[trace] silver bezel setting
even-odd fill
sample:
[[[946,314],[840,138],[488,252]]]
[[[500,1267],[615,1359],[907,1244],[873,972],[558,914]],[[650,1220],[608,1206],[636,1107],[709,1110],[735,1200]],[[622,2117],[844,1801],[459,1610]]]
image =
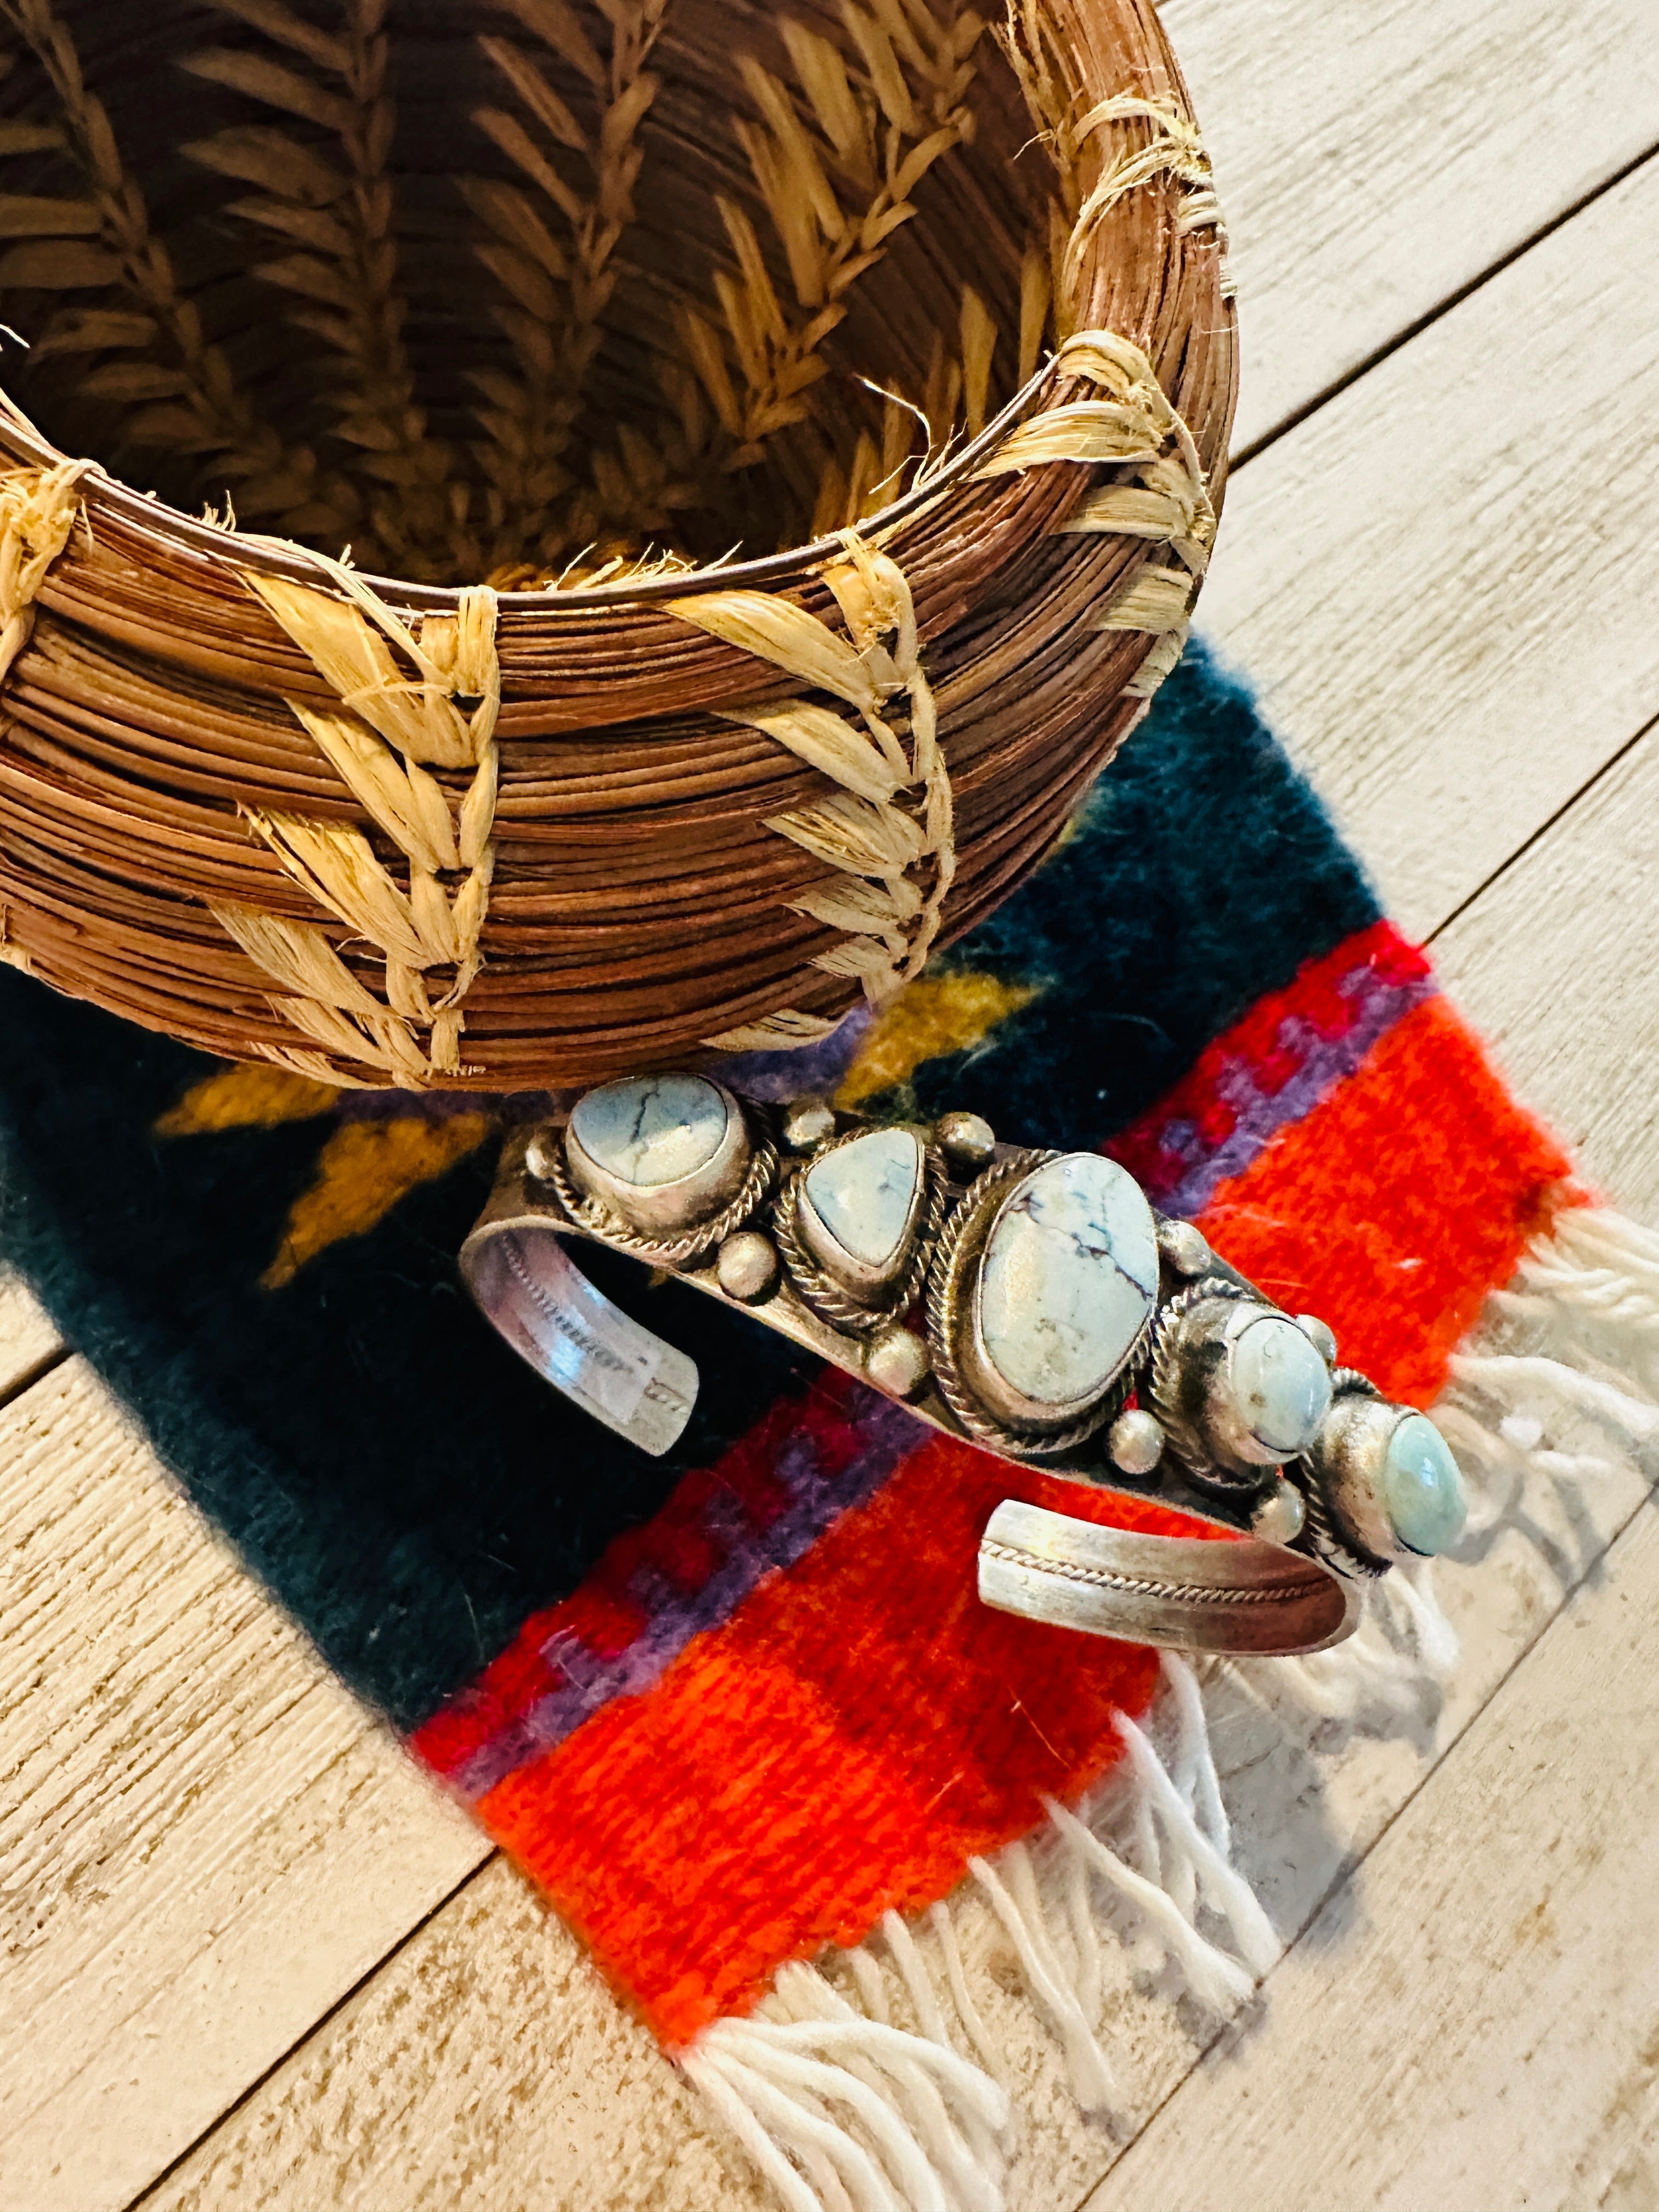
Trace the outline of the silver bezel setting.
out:
[[[641,1185],[616,1175],[590,1156],[577,1135],[574,1113],[564,1133],[563,1157],[571,1178],[582,1195],[641,1234],[655,1237],[671,1237],[702,1224],[726,1206],[742,1189],[750,1164],[751,1146],[742,1108],[733,1094],[708,1077],[697,1076],[719,1097],[726,1115],[726,1126],[718,1148],[706,1162],[687,1175],[659,1184]],[[594,1086],[595,1092],[612,1086]]]
[[[939,1149],[922,1139],[921,1174],[897,1267],[857,1287],[819,1263],[803,1224],[805,1176],[820,1158],[868,1131],[860,1128],[832,1137],[787,1168],[775,1205],[773,1229],[789,1285],[816,1316],[841,1332],[862,1340],[885,1328],[921,1297],[936,1252],[947,1208],[948,1180]]]
[[[1257,1492],[1264,1486],[1270,1469],[1251,1462],[1235,1468],[1218,1460],[1206,1440],[1204,1425],[1212,1376],[1225,1363],[1224,1329],[1237,1310],[1273,1310],[1228,1278],[1205,1274],[1160,1305],[1154,1317],[1148,1393],[1149,1406],[1164,1427],[1170,1450],[1200,1487],[1228,1496]]]
[[[1339,1388],[1317,1438],[1303,1459],[1310,1486],[1323,1506],[1328,1534],[1379,1571],[1395,1561],[1418,1556],[1396,1536],[1376,1482],[1396,1428],[1416,1409],[1382,1400],[1365,1378],[1339,1370]]]
[[[1240,1419],[1232,1384],[1234,1351],[1244,1331],[1267,1317],[1297,1328],[1300,1324],[1243,1285],[1218,1275],[1206,1275],[1176,1294],[1161,1307],[1156,1321],[1149,1394],[1152,1406],[1169,1432],[1172,1448],[1196,1484],[1218,1494],[1257,1493],[1271,1484],[1274,1471],[1297,1455],[1266,1447]]]
[[[823,1220],[811,1194],[811,1176],[826,1160],[881,1133],[865,1129],[842,1133],[817,1146],[792,1180],[794,1219],[802,1241],[820,1270],[836,1280],[854,1297],[872,1306],[889,1304],[894,1289],[911,1269],[916,1238],[927,1202],[929,1176],[927,1144],[920,1131],[907,1124],[896,1124],[915,1145],[916,1174],[902,1232],[886,1263],[872,1267],[846,1248]]]
[[[997,1370],[984,1346],[980,1322],[981,1270],[987,1246],[1002,1212],[1034,1174],[1069,1155],[1059,1151],[1013,1152],[976,1177],[947,1224],[929,1295],[928,1332],[939,1389],[968,1432],[1016,1456],[1048,1456],[1084,1443],[1123,1408],[1151,1332],[1152,1312],[1107,1382],[1081,1397],[1061,1404],[1032,1401],[1012,1389]]]

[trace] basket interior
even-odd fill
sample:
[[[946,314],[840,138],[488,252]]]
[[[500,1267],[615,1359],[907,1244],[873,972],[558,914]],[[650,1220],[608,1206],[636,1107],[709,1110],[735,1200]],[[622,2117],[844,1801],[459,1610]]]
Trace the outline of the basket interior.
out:
[[[787,12],[745,0],[0,0],[5,64],[0,85],[0,313],[28,349],[5,345],[5,387],[52,441],[179,507],[204,508],[410,580],[525,586],[781,549],[872,513],[975,430],[1016,391],[1043,343],[1050,280],[1050,179],[1013,70],[988,27],[956,0],[789,0]]]

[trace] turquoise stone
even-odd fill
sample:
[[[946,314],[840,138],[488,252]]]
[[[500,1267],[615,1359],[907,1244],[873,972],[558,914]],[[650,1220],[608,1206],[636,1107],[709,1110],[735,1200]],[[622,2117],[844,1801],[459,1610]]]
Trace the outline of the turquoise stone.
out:
[[[1320,1352],[1299,1326],[1279,1315],[1267,1315],[1248,1324],[1233,1340],[1230,1348],[1229,1376],[1234,1404],[1240,1421],[1265,1450],[1285,1458],[1302,1453],[1312,1442],[1331,1403],[1332,1388],[1329,1370]]]
[[[872,1131],[827,1152],[809,1169],[805,1179],[805,1194],[823,1227],[836,1244],[867,1269],[878,1270],[890,1267],[901,1255],[922,1173],[923,1156],[920,1139],[907,1127]]]
[[[1152,1213],[1137,1182],[1116,1164],[1096,1154],[1073,1154],[1045,1164],[1022,1183],[1006,1203],[988,1238],[980,1285],[978,1313],[981,1340],[991,1365],[1010,1388],[1036,1405],[1061,1407],[1088,1400],[1109,1384],[1133,1348],[1152,1310],[1158,1279],[1158,1255]]]
[[[707,1165],[717,1154],[727,1132],[728,1108],[720,1091],[704,1078],[683,1073],[612,1082],[589,1091],[578,1102],[571,1118],[572,1133],[589,1159],[619,1182],[644,1188],[677,1182]]]
[[[1467,1498],[1461,1474],[1448,1445],[1432,1423],[1422,1413],[1410,1413],[1392,1431],[1379,1482],[1384,1506],[1399,1541],[1411,1551],[1431,1557],[1443,1553],[1457,1541],[1467,1522]]]

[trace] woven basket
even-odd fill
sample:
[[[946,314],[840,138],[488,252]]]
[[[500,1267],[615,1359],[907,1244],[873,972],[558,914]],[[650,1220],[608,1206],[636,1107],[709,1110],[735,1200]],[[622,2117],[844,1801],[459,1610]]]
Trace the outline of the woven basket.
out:
[[[336,1083],[514,1090],[815,1039],[862,997],[879,1005],[1040,860],[1177,655],[1213,531],[1233,397],[1235,345],[1218,204],[1152,0],[1031,0],[995,33],[952,0],[569,0],[0,1],[9,60],[0,88],[0,310],[31,350],[8,349],[0,481],[0,951],[53,986],[209,1048]]]

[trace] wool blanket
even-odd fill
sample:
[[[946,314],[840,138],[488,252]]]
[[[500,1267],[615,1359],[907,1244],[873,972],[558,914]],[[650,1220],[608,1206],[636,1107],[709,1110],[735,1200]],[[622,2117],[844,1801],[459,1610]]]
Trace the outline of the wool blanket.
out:
[[[1210,1863],[1223,1855],[1201,1757],[1170,1781],[1139,1725],[1173,1672],[1152,1652],[990,1613],[975,1598],[975,1547],[989,1512],[1008,1495],[1121,1521],[1131,1510],[953,1442],[744,1316],[587,1247],[582,1262],[612,1298],[696,1358],[703,1384],[692,1423],[666,1459],[648,1459],[577,1412],[520,1363],[468,1304],[455,1254],[488,1191],[499,1131],[549,1101],[337,1091],[275,1068],[221,1065],[0,973],[9,1050],[0,1083],[5,1247],[64,1330],[138,1414],[165,1462],[332,1665],[539,1884],[787,2203],[993,2202],[1007,2105],[939,1908],[965,1878],[979,1881],[1006,1919],[1038,2007],[1066,2040],[1079,2097],[1095,2094],[1070,1952],[1043,1924],[1027,1860],[998,1856],[1090,1805],[1104,1777],[1130,1768],[1189,1842],[1186,1885],[1161,1873],[1195,1938],[1172,1942],[1198,1983],[1247,1985],[1273,1947]],[[1289,1310],[1316,1312],[1388,1395],[1431,1407],[1486,1301],[1586,1206],[1562,1146],[1515,1101],[1239,685],[1196,645],[1040,871],[892,1004],[804,1054],[733,1060],[726,1079],[760,1098],[821,1087],[879,1116],[974,1109],[1012,1142],[1107,1150]],[[903,2027],[873,2021],[797,1966],[882,1931],[913,1991]]]

